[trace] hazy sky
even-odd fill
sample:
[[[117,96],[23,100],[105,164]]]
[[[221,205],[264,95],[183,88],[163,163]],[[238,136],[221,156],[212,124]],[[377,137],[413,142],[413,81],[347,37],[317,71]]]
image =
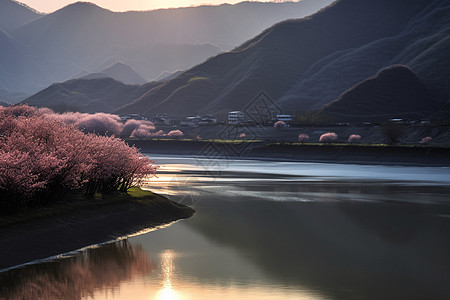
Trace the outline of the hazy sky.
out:
[[[244,0],[230,0],[226,1],[220,0],[93,0],[89,1],[85,0],[85,2],[91,2],[96,4],[101,7],[116,11],[139,10],[147,10],[161,8],[196,6],[203,4],[212,4],[217,5],[223,3],[229,3],[231,4],[241,2]],[[24,3],[40,12],[52,12],[76,1],[72,0],[20,0],[18,1]],[[284,1],[264,0],[257,0],[261,2],[282,2]]]

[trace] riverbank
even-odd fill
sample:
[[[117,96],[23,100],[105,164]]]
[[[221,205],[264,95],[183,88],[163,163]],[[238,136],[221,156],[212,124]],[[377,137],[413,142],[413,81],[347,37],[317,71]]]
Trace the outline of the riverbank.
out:
[[[290,143],[275,143],[259,141],[213,141],[203,140],[199,141],[191,140],[130,140],[126,142],[139,148],[142,152],[156,154],[183,155],[225,159],[230,158],[247,158],[315,162],[340,163],[375,164],[430,166],[450,166],[450,147],[442,147],[401,145],[375,145],[343,144],[310,144]]]
[[[98,196],[92,199],[77,199],[77,201],[65,202],[50,207],[32,211],[25,211],[12,217],[0,217],[0,269],[2,269],[69,252],[89,246],[114,240],[120,237],[128,236],[146,229],[155,228],[181,219],[188,218],[194,214],[194,209],[178,204],[162,196],[138,189],[134,189],[130,193],[111,196]]]

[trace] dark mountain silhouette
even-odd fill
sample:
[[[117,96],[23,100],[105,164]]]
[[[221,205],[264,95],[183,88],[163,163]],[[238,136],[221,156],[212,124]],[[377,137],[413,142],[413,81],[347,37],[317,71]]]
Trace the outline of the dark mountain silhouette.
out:
[[[335,120],[344,122],[355,121],[362,121],[381,122],[387,119],[393,118],[420,119],[428,116],[439,108],[433,97],[425,86],[412,70],[405,66],[397,65],[383,69],[374,77],[366,80],[353,87],[345,92],[336,100],[326,105],[323,109],[322,114],[327,117]]]
[[[85,112],[112,112],[125,103],[127,103],[139,97],[153,88],[158,83],[149,83],[142,85],[127,85],[110,78],[99,78],[97,79],[76,79],[61,83],[55,84],[25,100],[22,102],[31,105],[41,107],[48,107],[59,112],[67,110],[71,110]]]
[[[20,26],[37,19],[43,16],[32,9],[21,3],[11,0],[0,0],[0,28],[2,28],[6,31],[9,31]]]
[[[180,69],[187,69],[224,50],[233,48],[268,27],[282,20],[301,17],[311,14],[333,0],[304,0],[298,3],[268,3],[246,2],[234,5],[206,6],[138,12],[115,13],[86,2],[75,3],[12,30],[11,34],[19,42],[30,50],[43,67],[48,70],[46,76],[35,77],[34,81],[21,81],[23,91],[34,92],[56,82],[72,79],[82,71],[93,72],[106,61],[110,64],[117,62],[122,62],[132,67],[147,80],[152,80],[164,71],[173,72]]]
[[[301,74],[296,83],[278,102],[288,108],[296,108],[296,110],[303,110],[318,109],[323,105],[338,98],[340,94],[349,88],[378,72],[382,68],[395,64],[401,64],[409,66],[441,101],[445,101],[450,98],[450,2],[445,0],[425,1],[413,1],[408,3],[401,1],[395,1],[385,6],[410,16],[403,24],[398,32],[376,39],[358,46],[331,53],[317,61]],[[373,26],[377,26],[384,20],[380,15],[380,20],[374,21]],[[359,25],[365,28],[369,23]],[[415,7],[421,7],[418,11]]]
[[[401,63],[412,68],[439,101],[450,97],[449,37],[450,27],[450,4],[448,0],[396,0],[341,0],[311,17],[279,23],[234,50],[217,56],[187,71],[120,109],[118,113],[141,112],[171,112],[176,114],[209,113],[221,113],[244,108],[263,89],[288,112],[315,110],[336,99],[346,90],[376,73],[381,69],[390,65]]]
[[[448,102],[434,114],[432,115],[431,119],[433,123],[438,123],[443,124],[450,125],[450,101]]]
[[[137,73],[134,69],[127,65],[119,62],[118,62],[110,66],[100,72],[92,73],[82,77],[84,79],[91,79],[108,78],[108,77],[126,84],[144,84],[146,81],[142,76]]]

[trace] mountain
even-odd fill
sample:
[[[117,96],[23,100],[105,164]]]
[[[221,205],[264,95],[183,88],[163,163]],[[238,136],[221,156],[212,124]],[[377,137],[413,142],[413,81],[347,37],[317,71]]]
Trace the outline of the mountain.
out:
[[[9,90],[5,88],[1,88],[2,84],[0,82],[0,101],[1,101],[12,104],[18,103],[23,100],[30,96],[24,93],[9,91]]]
[[[448,0],[340,0],[310,17],[282,22],[266,30],[254,38],[231,51],[217,56],[185,72],[118,110],[119,113],[140,112],[168,112],[185,115],[195,113],[218,113],[223,115],[230,110],[244,109],[263,90],[287,112],[298,112],[315,110],[338,98],[344,91],[370,77],[386,66],[401,63],[412,68],[437,97],[439,101],[450,96],[449,84],[450,72],[449,62],[450,4]]]
[[[450,125],[450,101],[449,101],[441,108],[434,114],[432,115],[431,120],[434,123],[439,123],[443,124]]]
[[[385,6],[409,16],[397,32],[378,38],[357,46],[334,52],[318,60],[299,76],[295,85],[279,99],[279,103],[288,109],[294,109],[298,111],[316,109],[338,98],[340,94],[349,88],[378,72],[382,68],[396,64],[402,64],[411,68],[441,101],[445,101],[450,98],[450,2],[442,0],[436,1],[412,1],[408,3],[397,1]],[[369,23],[364,23],[359,26],[369,27]],[[414,9],[414,7],[421,7],[421,9]],[[375,22],[372,26],[377,26]]]
[[[9,103],[8,103],[1,101],[0,102],[0,106],[6,107],[9,106]]]
[[[0,27],[6,31],[10,31],[13,29],[37,19],[43,16],[32,9],[21,3],[11,0],[0,0]]]
[[[346,122],[357,121],[380,122],[392,118],[419,119],[425,118],[441,107],[435,101],[433,96],[428,90],[424,84],[410,68],[400,65],[395,65],[381,70],[376,76],[368,79],[358,84],[345,92],[336,100],[324,106],[322,113],[323,115],[336,121]]]
[[[142,85],[128,85],[110,78],[99,78],[97,79],[76,79],[67,81],[63,83],[54,84],[40,92],[28,98],[22,102],[33,106],[44,107],[48,107],[58,112],[70,110],[84,112],[113,112],[119,107],[139,97],[153,88],[158,83],[149,83]]]
[[[179,70],[178,71],[172,72],[170,72],[166,71],[161,73],[155,80],[156,81],[164,82],[172,79],[183,73],[183,71]]]
[[[126,84],[144,84],[146,81],[142,76],[137,73],[134,69],[127,65],[120,62],[114,64],[97,73],[92,73],[82,77],[85,79],[93,79],[106,78],[108,77]]]
[[[142,12],[128,12],[120,13],[107,10],[90,3],[82,2],[75,3],[12,30],[11,35],[19,42],[30,50],[36,59],[48,72],[47,76],[36,77],[34,82],[22,81],[23,90],[34,92],[56,82],[60,82],[71,79],[84,70],[89,73],[93,72],[107,60],[109,65],[116,62],[123,62],[134,69],[148,81],[155,78],[164,71],[173,72],[180,69],[188,69],[225,50],[235,47],[270,26],[285,19],[303,17],[316,11],[333,0],[303,0],[299,2],[273,3],[246,2],[233,5],[207,6],[157,10]]]
[[[185,44],[164,43],[155,45],[138,47],[133,49],[125,49],[122,47],[115,47],[104,53],[107,58],[102,61],[99,60],[93,63],[99,65],[95,68],[98,70],[103,67],[112,63],[125,61],[135,70],[140,74],[144,74],[148,81],[154,81],[161,73],[166,72],[171,73],[175,71],[188,69],[210,57],[215,56],[223,51],[216,46],[209,43],[203,44]]]
[[[0,56],[0,88],[6,90],[18,92],[24,91],[26,90],[25,85],[33,85],[42,78],[47,76],[46,70],[42,68],[36,60],[25,47],[12,36],[4,30],[0,29],[0,45],[1,49]],[[9,101],[11,99],[5,99]]]

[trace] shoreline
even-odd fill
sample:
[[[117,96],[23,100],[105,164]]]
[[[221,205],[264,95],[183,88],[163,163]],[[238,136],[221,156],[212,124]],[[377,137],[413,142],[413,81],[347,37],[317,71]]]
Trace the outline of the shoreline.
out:
[[[377,165],[412,166],[437,167],[450,167],[450,148],[438,147],[384,146],[346,145],[326,145],[279,143],[251,142],[225,142],[203,141],[163,140],[128,140],[129,145],[134,145],[144,153],[153,154],[194,156],[200,158],[223,159],[251,159],[273,161],[288,161],[318,163]]]
[[[188,218],[194,214],[194,209],[174,202],[162,196],[155,194],[151,201],[146,201],[145,197],[133,199],[127,198],[119,201],[107,202],[92,201],[91,205],[86,207],[55,216],[39,217],[23,222],[13,222],[0,227],[0,273],[32,262],[37,263],[92,246],[102,244],[160,228],[162,226],[167,225],[179,220]]]

